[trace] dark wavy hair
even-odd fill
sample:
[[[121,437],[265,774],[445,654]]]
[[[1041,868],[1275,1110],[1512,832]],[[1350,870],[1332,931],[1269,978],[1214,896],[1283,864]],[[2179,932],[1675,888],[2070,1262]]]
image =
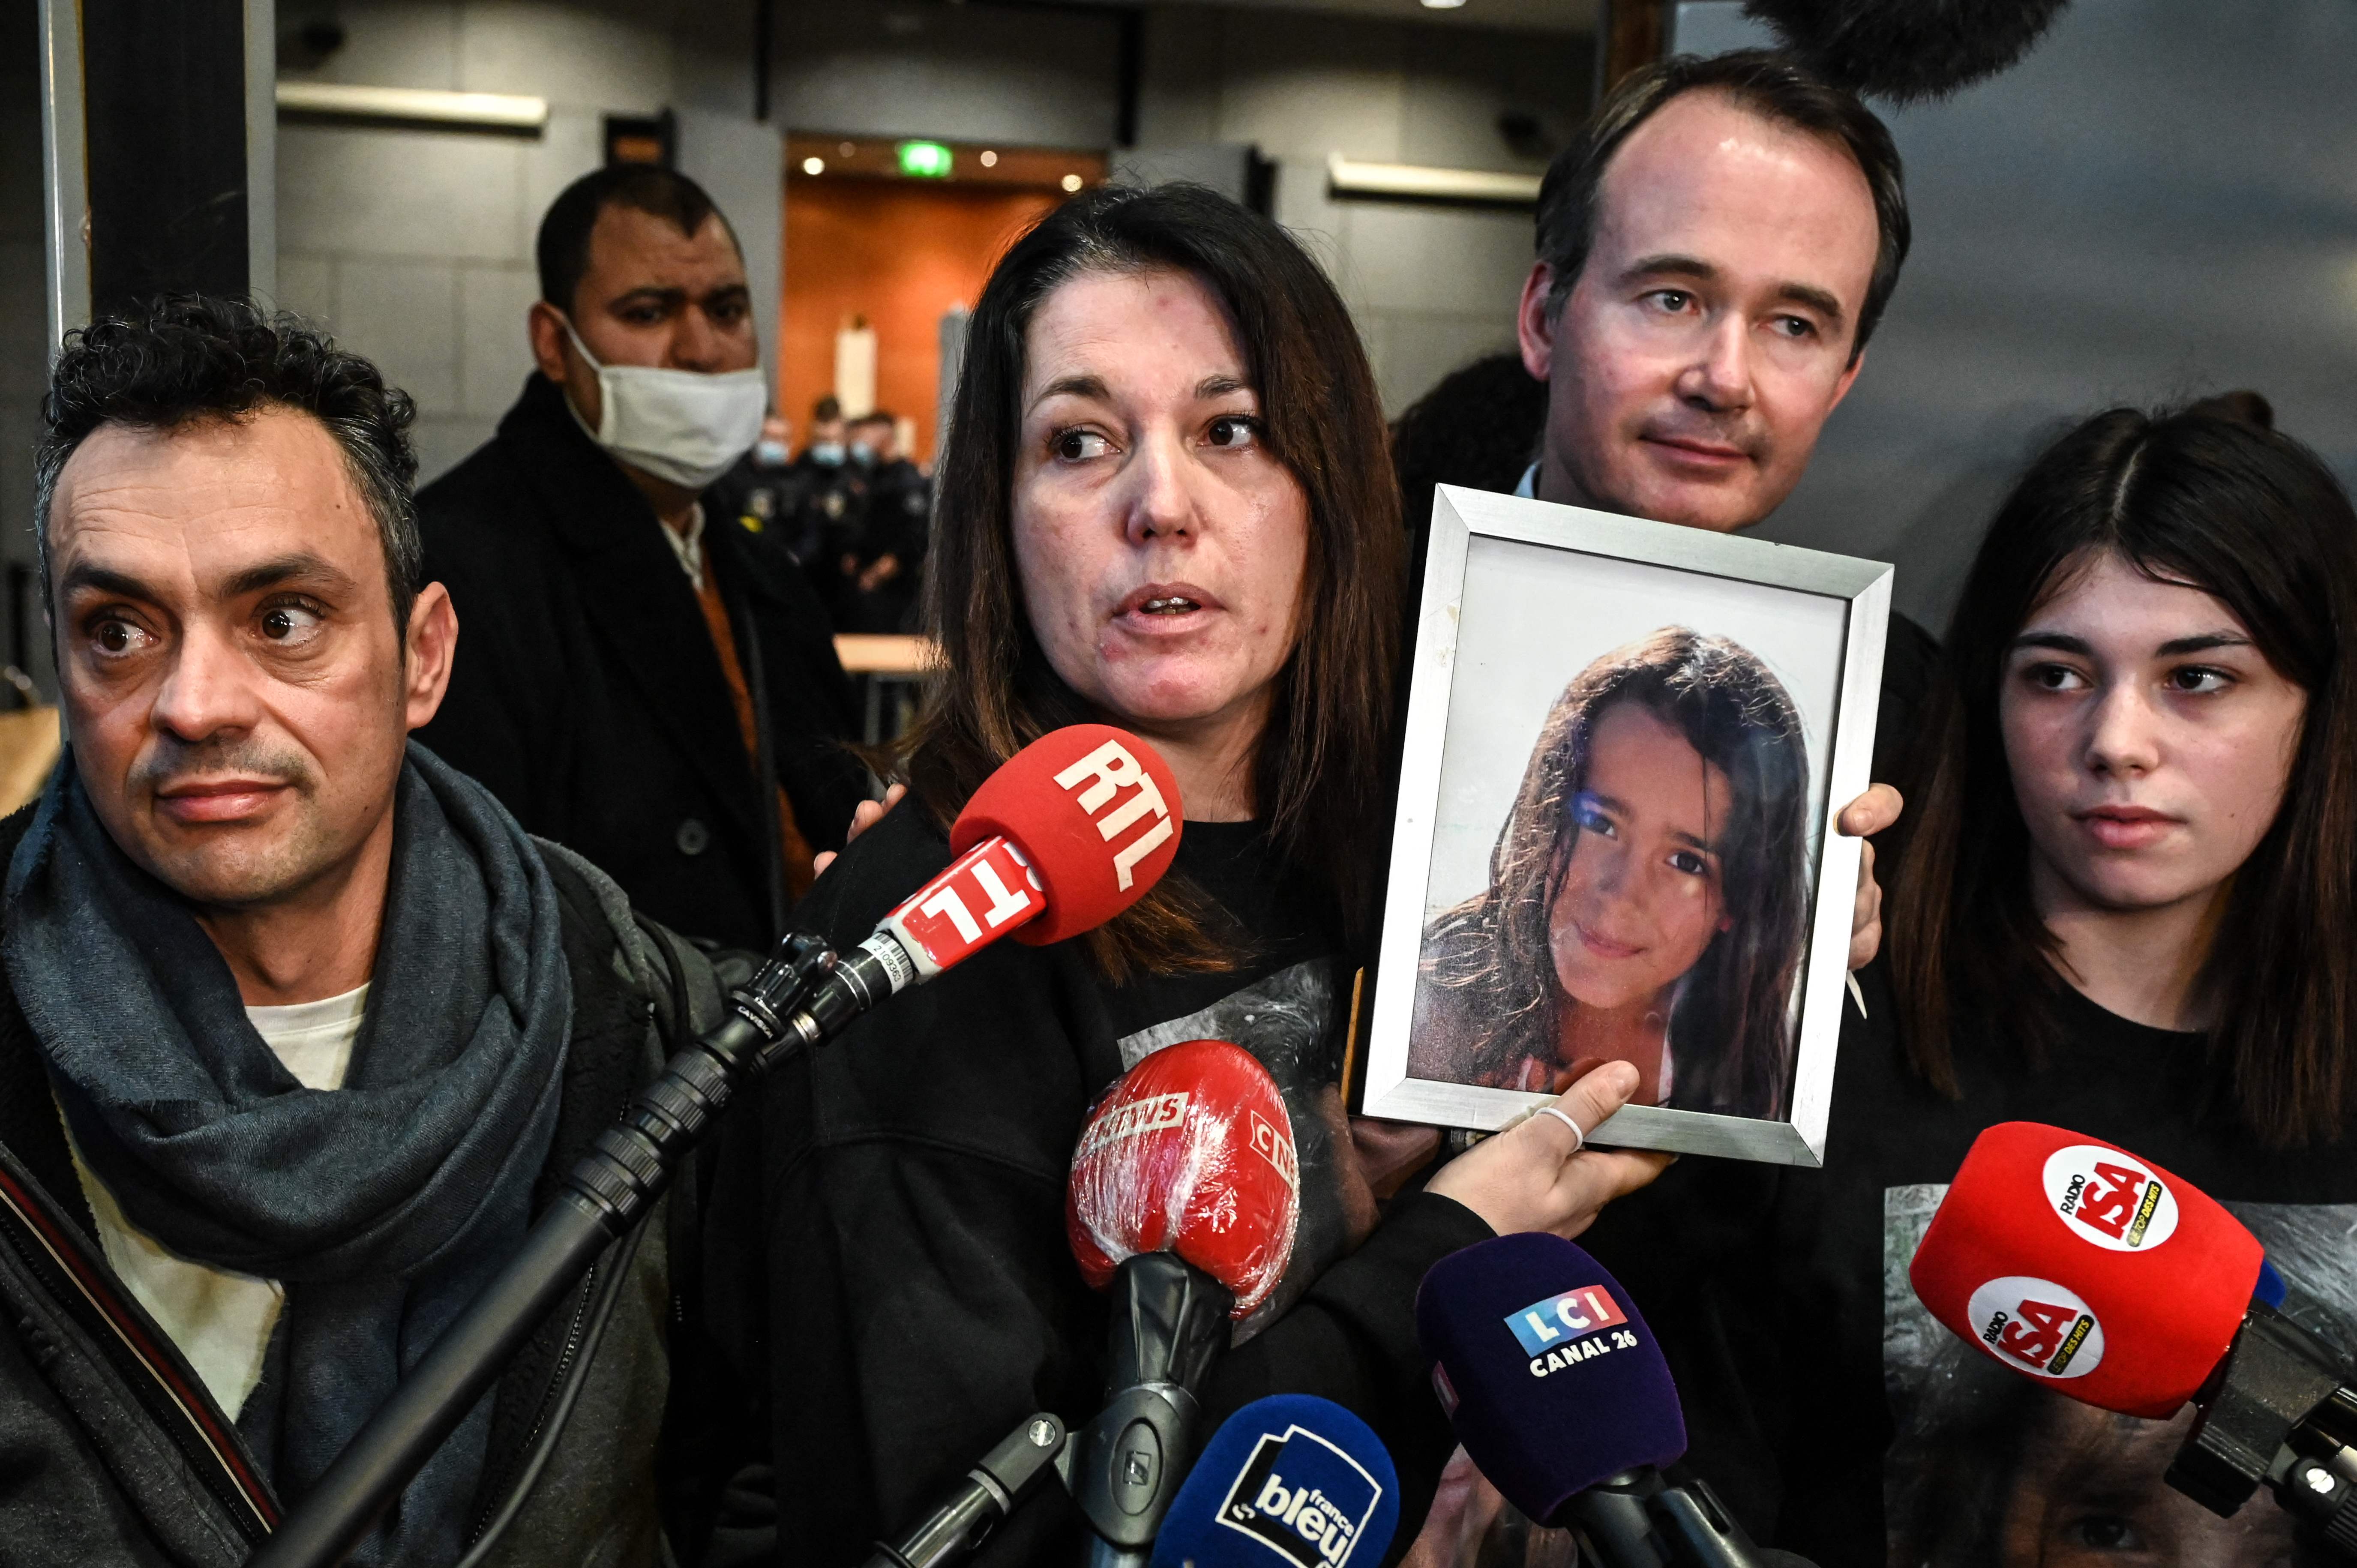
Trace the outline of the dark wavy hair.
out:
[[[1282,227],[1207,189],[1180,183],[1149,189],[1102,186],[1057,207],[1014,243],[992,273],[971,319],[937,490],[925,591],[926,620],[945,657],[896,763],[929,811],[946,822],[996,766],[1046,731],[1098,716],[1051,669],[1027,617],[1012,545],[1011,518],[1028,325],[1044,302],[1069,280],[1092,274],[1177,273],[1197,280],[1223,308],[1261,406],[1266,448],[1297,480],[1308,500],[1309,534],[1295,647],[1276,679],[1275,701],[1252,765],[1256,814],[1279,861],[1339,904],[1347,942],[1371,941],[1388,815],[1393,679],[1404,615],[1405,543],[1379,396],[1353,322],[1324,271]],[[1168,876],[1136,906],[1087,939],[1093,959],[1107,974],[1222,967],[1233,956],[1199,893]]]
[[[1846,150],[1857,164],[1870,190],[1878,221],[1878,254],[1850,348],[1853,362],[1867,345],[1894,290],[1912,238],[1901,161],[1887,125],[1849,90],[1831,82],[1794,54],[1749,48],[1707,58],[1682,54],[1644,66],[1623,79],[1598,105],[1577,137],[1553,161],[1543,180],[1536,213],[1535,257],[1551,269],[1547,311],[1558,314],[1577,283],[1595,240],[1601,185],[1612,156],[1639,126],[1674,99],[1695,91],[1717,91],[1760,117],[1822,138]]]
[[[1503,1076],[1520,1058],[1554,1058],[1563,1010],[1571,1005],[1555,977],[1549,939],[1551,909],[1580,831],[1573,806],[1585,785],[1591,736],[1613,703],[1635,703],[1684,737],[1703,759],[1726,773],[1731,791],[1719,848],[1723,900],[1735,923],[1715,938],[1681,986],[1670,1023],[1676,1066],[1670,1103],[1679,1108],[1768,1118],[1782,1113],[1791,1070],[1790,1007],[1808,922],[1807,809],[1809,777],[1803,725],[1787,691],[1757,656],[1732,641],[1673,626],[1602,656],[1573,680],[1551,709],[1491,859],[1490,887],[1437,917],[1427,930],[1421,967],[1432,1023],[1417,1045],[1419,1063],[1448,1057],[1440,1076],[1482,1081]]]
[[[412,495],[417,463],[409,435],[416,412],[407,394],[388,386],[372,362],[340,349],[328,336],[292,314],[266,314],[242,300],[188,295],[156,299],[132,316],[102,318],[66,334],[43,401],[44,429],[35,447],[35,528],[44,603],[52,594],[47,524],[59,476],[70,456],[93,430],[109,424],[167,432],[204,420],[240,421],[271,406],[296,410],[317,419],[334,438],[380,534],[397,634],[405,634],[422,569],[422,547]]]
[[[2357,1104],[2357,513],[2330,471],[2309,449],[2264,424],[2265,401],[2240,397],[2166,414],[2119,407],[2087,419],[2040,456],[2002,506],[1972,566],[1948,631],[1942,682],[1925,738],[1927,777],[1890,905],[1893,964],[1912,1063],[1933,1086],[1956,1093],[1953,1036],[1966,1004],[2036,1058],[2054,1042],[2057,942],[2030,903],[2029,849],[1999,727],[1999,683],[2011,642],[2039,607],[2092,562],[2112,554],[2154,580],[2197,587],[2228,607],[2272,667],[2308,694],[2298,748],[2276,821],[2231,881],[2201,983],[2216,1022],[2207,1034],[2220,1084],[2246,1127],[2270,1146],[2291,1146],[2340,1134]]]

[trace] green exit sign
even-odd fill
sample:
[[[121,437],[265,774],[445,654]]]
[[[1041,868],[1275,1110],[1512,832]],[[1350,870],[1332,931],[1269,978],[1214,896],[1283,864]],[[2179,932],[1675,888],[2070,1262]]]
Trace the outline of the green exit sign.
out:
[[[938,142],[911,141],[899,144],[897,150],[899,171],[906,177],[926,178],[946,178],[952,173],[952,156],[951,148]]]

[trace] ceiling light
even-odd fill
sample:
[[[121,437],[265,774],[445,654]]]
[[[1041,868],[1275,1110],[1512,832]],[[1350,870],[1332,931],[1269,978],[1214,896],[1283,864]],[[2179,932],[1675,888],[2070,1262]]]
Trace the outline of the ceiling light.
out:
[[[845,140],[838,145],[838,155],[842,157],[847,159],[854,156],[856,149],[855,144]]]
[[[1425,8],[1441,10],[1458,8],[1465,4],[1465,0],[1420,0]]]
[[[804,158],[801,166],[803,173],[809,176],[816,176],[822,174],[825,167],[824,160],[819,156],[812,156]]]
[[[1061,187],[1068,193],[1079,192],[1083,183],[1082,177],[1075,173],[1067,173],[1060,181]]]
[[[979,161],[984,167],[995,167],[998,161],[998,155],[994,150],[985,150],[979,156]]]

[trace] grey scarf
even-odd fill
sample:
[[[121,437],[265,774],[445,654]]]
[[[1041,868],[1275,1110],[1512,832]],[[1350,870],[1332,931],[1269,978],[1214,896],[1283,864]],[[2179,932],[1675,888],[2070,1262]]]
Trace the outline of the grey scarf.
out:
[[[282,1496],[297,1499],[519,1243],[554,1132],[573,1004],[554,888],[537,849],[488,791],[413,744],[397,786],[393,868],[367,1013],[342,1090],[303,1089],[253,1029],[228,966],[178,897],[131,862],[105,832],[70,761],[59,768],[7,870],[0,961],[36,1036],[81,1152],[134,1224],[190,1260],[286,1283],[273,1360],[285,1369],[264,1462]],[[426,1565],[452,1562],[462,1547],[490,1430],[488,1396],[417,1477],[352,1562]]]

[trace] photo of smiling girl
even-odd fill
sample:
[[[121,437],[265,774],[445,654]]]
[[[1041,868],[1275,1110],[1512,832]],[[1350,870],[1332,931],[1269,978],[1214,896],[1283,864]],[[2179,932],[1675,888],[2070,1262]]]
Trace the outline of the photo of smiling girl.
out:
[[[1600,656],[1569,683],[1550,710],[1491,859],[1488,887],[1435,918],[1426,932],[1407,1070],[1413,1078],[1545,1092],[1607,1060],[1629,1060],[1641,1074],[1634,1102],[1754,1118],[1782,1116],[1791,1077],[1793,993],[1807,929],[1809,765],[1802,719],[1786,688],[1757,656],[1731,640],[1673,626]]]

